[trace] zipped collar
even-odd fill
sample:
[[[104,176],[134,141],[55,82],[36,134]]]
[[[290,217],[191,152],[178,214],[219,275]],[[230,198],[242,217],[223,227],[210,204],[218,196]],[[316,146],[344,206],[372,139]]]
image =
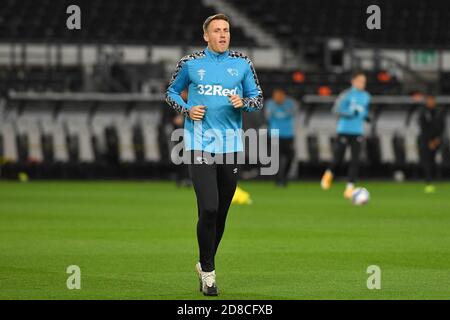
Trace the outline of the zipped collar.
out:
[[[211,59],[216,62],[221,62],[225,60],[228,56],[229,54],[229,50],[224,51],[226,52],[221,53],[217,53],[209,49],[209,47],[206,47],[205,51],[204,49],[206,56],[207,56]]]

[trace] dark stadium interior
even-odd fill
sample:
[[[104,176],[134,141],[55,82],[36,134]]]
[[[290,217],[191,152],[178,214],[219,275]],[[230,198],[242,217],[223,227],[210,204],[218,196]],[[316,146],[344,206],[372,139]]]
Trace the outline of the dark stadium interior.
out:
[[[115,0],[53,1],[49,0],[37,1],[27,0],[23,1],[7,0],[2,3],[2,10],[0,14],[0,39],[10,40],[31,41],[85,42],[93,43],[98,42],[121,43],[145,43],[170,45],[175,43],[189,45],[203,45],[201,26],[205,18],[215,13],[211,8],[205,7],[200,1],[185,1],[181,0],[161,1],[149,1],[141,0],[125,1]],[[70,5],[78,5],[83,8],[83,21],[86,27],[79,31],[73,32],[60,26],[65,24],[67,18],[66,9]],[[235,28],[233,32],[233,41],[237,45],[254,45],[252,39],[245,36],[240,28]]]
[[[204,47],[201,26],[205,18],[217,11],[201,1],[144,1],[96,0],[59,1],[3,0],[0,15],[0,42],[5,49],[0,67],[0,92],[2,99],[0,150],[3,177],[14,178],[18,172],[28,171],[31,177],[54,178],[98,177],[169,178],[174,170],[167,155],[168,135],[162,115],[168,109],[161,97],[175,64],[154,58],[152,47],[175,47],[182,52]],[[271,1],[229,0],[228,3],[284,46],[280,51],[282,55],[290,50],[298,63],[288,63],[276,68],[255,64],[265,97],[269,98],[273,89],[281,87],[301,103],[299,136],[305,145],[298,157],[298,177],[314,177],[323,169],[330,159],[322,155],[315,120],[327,124],[331,103],[308,103],[306,96],[333,97],[349,86],[350,75],[355,67],[363,67],[363,61],[354,58],[350,67],[344,67],[344,49],[366,49],[375,52],[372,65],[365,69],[368,77],[368,90],[372,95],[409,97],[413,91],[430,92],[444,96],[450,93],[450,71],[440,67],[426,75],[405,65],[377,56],[378,48],[445,51],[450,40],[448,25],[450,2],[428,1],[293,0]],[[390,177],[396,169],[402,168],[409,178],[419,178],[417,155],[409,155],[410,132],[417,132],[415,120],[420,103],[408,101],[394,104],[373,103],[373,116],[370,133],[365,144],[366,163],[362,174],[371,177]],[[232,26],[232,46],[252,51],[267,47],[242,26]],[[382,7],[383,30],[369,30],[364,27],[367,19],[366,9],[371,3]],[[82,9],[82,30],[66,29],[67,5],[78,4]],[[450,175],[450,147],[447,135],[441,155],[440,176]],[[141,60],[125,59],[124,52],[116,48],[127,45],[144,47]],[[339,38],[344,45],[343,51],[330,52],[325,49],[329,38]],[[65,155],[56,156],[55,134],[64,134]],[[121,155],[122,136],[127,136],[133,155],[128,158]],[[264,126],[262,115],[245,115],[245,123]],[[382,131],[388,120],[394,118],[399,120],[392,130]],[[6,156],[6,145],[14,145],[15,160]],[[83,144],[93,151],[87,157],[79,156]],[[110,95],[106,101],[82,93],[94,93]],[[86,46],[92,46],[93,59],[83,51]],[[44,48],[38,54],[31,51],[32,44]],[[332,148],[334,142],[331,134],[325,139]],[[379,136],[382,132],[390,134],[386,141]],[[126,94],[115,102],[113,94]],[[72,53],[71,62],[67,62],[69,49]],[[77,102],[83,108],[73,108]],[[60,96],[47,96],[57,92]],[[40,151],[33,150],[39,144]]]
[[[304,0],[300,1],[290,0],[278,1],[276,6],[269,0],[254,1],[248,0],[231,0],[235,5],[240,7],[252,17],[255,17],[262,26],[274,32],[281,38],[293,46],[303,44],[332,36],[351,38],[361,45],[378,46],[382,45],[393,46],[437,46],[447,43],[450,39],[450,32],[447,27],[447,19],[450,13],[447,1],[437,1],[377,0],[370,1],[364,0],[338,0],[334,1],[322,0]],[[383,8],[383,25],[387,27],[375,32],[371,32],[367,29],[358,27],[366,22],[366,17],[361,15],[369,5],[378,5]],[[271,7],[270,11],[266,11],[266,7]]]

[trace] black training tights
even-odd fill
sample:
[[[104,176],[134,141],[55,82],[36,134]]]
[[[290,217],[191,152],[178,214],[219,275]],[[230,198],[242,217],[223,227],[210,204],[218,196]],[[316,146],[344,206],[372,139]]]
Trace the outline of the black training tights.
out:
[[[346,135],[340,134],[337,138],[336,145],[335,143],[334,157],[333,161],[329,169],[334,173],[339,166],[342,162],[344,158],[347,145],[349,145],[351,150],[351,159],[348,171],[348,182],[353,183],[357,180],[359,166],[361,146],[362,140],[362,136],[352,135]]]
[[[195,156],[191,157],[192,161],[189,167],[191,176],[197,199],[198,212],[197,235],[201,267],[203,271],[208,272],[215,270],[215,255],[224,231],[227,214],[237,185],[238,177],[238,167],[236,163],[236,154],[235,154],[233,163],[226,163],[220,164],[212,163],[211,157],[199,156],[195,152]]]

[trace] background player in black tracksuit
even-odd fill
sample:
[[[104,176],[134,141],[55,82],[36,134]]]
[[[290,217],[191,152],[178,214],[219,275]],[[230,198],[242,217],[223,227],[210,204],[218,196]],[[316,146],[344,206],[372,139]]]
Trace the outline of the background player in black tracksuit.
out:
[[[425,191],[427,193],[431,193],[435,192],[435,188],[432,184],[433,177],[435,173],[436,161],[436,154],[443,142],[443,134],[445,130],[445,122],[442,109],[436,107],[436,101],[434,96],[430,95],[425,98],[425,105],[421,111],[419,119],[420,131],[419,142],[420,156],[424,172],[426,184]]]

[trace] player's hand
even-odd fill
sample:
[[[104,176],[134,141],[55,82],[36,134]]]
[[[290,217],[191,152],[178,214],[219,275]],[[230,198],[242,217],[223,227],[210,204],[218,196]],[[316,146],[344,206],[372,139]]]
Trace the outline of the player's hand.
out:
[[[228,97],[230,102],[233,106],[235,108],[240,108],[244,106],[243,102],[239,95],[229,95]]]
[[[189,116],[192,120],[197,121],[202,120],[206,111],[206,106],[199,105],[197,106],[193,106],[189,111]]]
[[[432,140],[428,142],[428,146],[429,150],[432,150],[432,152],[435,148],[434,141]]]
[[[353,110],[353,114],[355,117],[358,116],[364,112],[364,109],[360,106],[358,105],[354,107]]]
[[[181,127],[183,125],[184,117],[181,115],[179,114],[175,116],[173,120],[173,124],[176,126]]]
[[[428,146],[430,150],[436,150],[439,146],[441,142],[442,141],[438,138],[436,138],[429,141],[429,142]]]

